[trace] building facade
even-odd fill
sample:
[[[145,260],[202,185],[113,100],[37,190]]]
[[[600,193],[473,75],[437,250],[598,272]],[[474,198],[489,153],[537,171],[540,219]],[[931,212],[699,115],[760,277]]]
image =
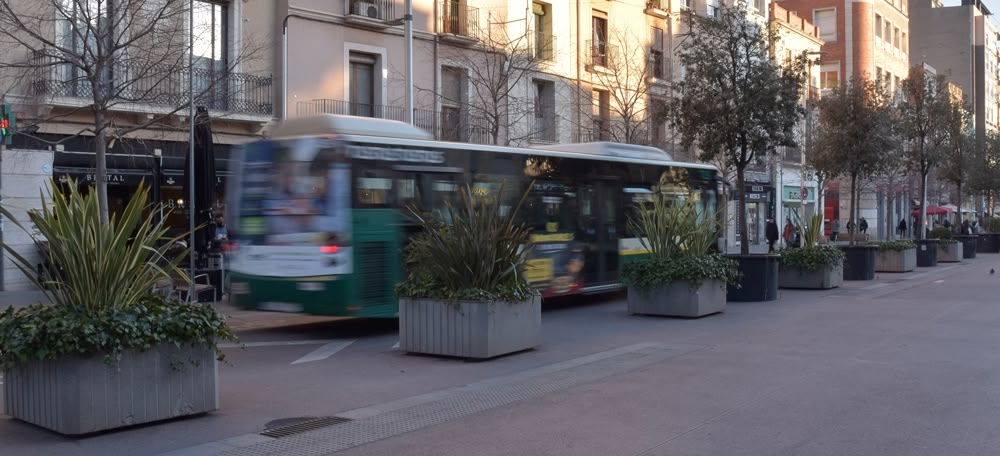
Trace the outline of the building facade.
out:
[[[787,62],[802,57],[807,58],[806,77],[806,85],[802,101],[806,114],[797,128],[798,147],[785,147],[774,166],[777,194],[777,207],[776,220],[780,227],[787,218],[794,224],[805,223],[821,206],[815,178],[805,165],[812,131],[815,126],[814,103],[819,94],[818,83],[821,74],[822,50],[823,42],[820,38],[820,30],[808,20],[784,8],[779,3],[772,3],[771,7],[770,22],[779,36],[775,46],[774,59]]]
[[[961,5],[945,7],[940,0],[913,0],[911,15],[913,27],[924,32],[911,35],[911,61],[913,65],[929,64],[935,68],[939,74],[944,74],[961,89],[974,117],[977,138],[983,140],[987,131],[996,131],[998,124],[997,74],[998,70],[997,37],[1000,31],[989,17],[991,13],[981,2],[973,0],[963,0]]]
[[[271,121],[274,106],[269,43],[258,38],[269,33],[272,22],[270,10],[264,14],[239,1],[194,0],[193,25],[188,24],[188,2],[133,0],[115,2],[128,17],[114,23],[129,25],[121,30],[93,27],[86,33],[76,33],[105,19],[90,15],[95,10],[83,10],[84,5],[98,4],[98,0],[74,2],[74,9],[56,12],[57,0],[13,1],[15,11],[55,27],[34,31],[44,37],[30,47],[15,44],[14,40],[0,40],[0,101],[13,107],[17,124],[12,145],[0,146],[0,197],[21,223],[29,226],[27,212],[40,206],[39,193],[53,180],[59,188],[74,179],[85,189],[96,180],[94,87],[108,89],[107,108],[98,111],[107,116],[107,174],[109,209],[114,212],[125,207],[141,181],[150,186],[152,202],[160,201],[165,208],[177,209],[168,214],[167,223],[178,231],[186,231],[186,199],[182,183],[188,144],[188,102],[193,92],[196,106],[208,108],[218,171],[215,211],[223,206],[230,147],[259,136],[263,126]],[[33,238],[8,222],[2,226],[2,240],[33,261],[40,261]],[[74,58],[85,59],[98,47],[107,42],[113,56],[106,58],[106,86],[92,68],[68,63]],[[0,289],[15,290],[32,286],[4,255]],[[13,30],[10,20],[0,19],[7,34]],[[89,40],[78,39],[88,33],[95,36]]]

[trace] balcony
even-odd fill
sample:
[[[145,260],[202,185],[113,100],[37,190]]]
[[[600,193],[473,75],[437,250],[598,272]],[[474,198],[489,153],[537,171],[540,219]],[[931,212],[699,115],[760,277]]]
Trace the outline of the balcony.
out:
[[[665,19],[669,17],[669,0],[650,0],[646,2],[645,13],[661,19]]]
[[[556,142],[556,132],[554,116],[546,116],[542,117],[534,116],[529,116],[530,122],[529,140],[538,143],[552,143]]]
[[[394,25],[390,22],[397,19],[394,0],[348,0],[344,2],[345,6],[345,18],[348,22],[365,27],[377,29],[383,29]]]
[[[453,0],[444,0],[440,2],[439,9],[441,13],[441,40],[465,46],[470,46],[479,42],[479,12],[477,8],[465,6],[464,2]]]
[[[605,42],[595,42],[592,40],[586,40],[586,47],[589,51],[586,56],[586,65],[589,71],[599,68],[609,68],[612,64],[613,60],[617,53],[617,46],[609,45]]]
[[[537,60],[542,61],[551,62],[555,60],[556,52],[556,37],[550,34],[533,32],[530,34],[531,40],[531,47],[532,57]]]
[[[350,101],[327,99],[316,99],[316,100],[297,102],[297,114],[301,116],[321,114],[332,114],[349,115],[403,121],[405,116],[405,110],[403,107],[351,102]]]
[[[170,109],[186,105],[190,97],[188,82],[189,74],[194,80],[195,104],[216,111],[268,116],[272,115],[271,77],[199,68],[179,67],[174,65],[156,64],[136,66],[120,63],[111,68],[112,96],[118,107],[129,104],[164,107]],[[67,105],[87,105],[93,103],[93,88],[86,76],[76,67],[58,63],[65,61],[49,51],[37,51],[33,55],[31,64],[33,68],[32,89],[35,96],[50,98],[53,103],[63,103]]]
[[[424,109],[415,109],[413,118],[415,126],[433,134],[436,140],[462,142],[476,144],[493,144],[493,139],[489,131],[488,124],[485,119],[469,116],[461,112],[459,108],[445,108],[440,111]]]

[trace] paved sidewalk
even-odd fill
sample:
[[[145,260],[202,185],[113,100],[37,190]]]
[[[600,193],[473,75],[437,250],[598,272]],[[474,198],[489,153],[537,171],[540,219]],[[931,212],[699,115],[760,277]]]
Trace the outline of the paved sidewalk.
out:
[[[906,274],[880,274],[876,281],[846,282],[842,288],[827,291],[783,290],[777,302],[731,304],[725,313],[698,319],[674,319],[627,315],[620,299],[549,310],[543,314],[544,344],[537,350],[477,363],[365,349],[291,371],[287,375],[310,378],[309,403],[293,414],[263,414],[260,423],[277,416],[334,416],[348,419],[344,422],[276,439],[260,435],[261,427],[247,425],[205,441],[194,428],[211,428],[235,419],[248,403],[271,402],[279,409],[290,396],[274,396],[277,386],[259,373],[222,376],[223,410],[206,416],[72,440],[41,432],[19,423],[0,418],[0,447],[17,454],[167,454],[172,456],[217,455],[561,455],[995,455],[1000,439],[995,429],[1000,417],[1000,310],[996,298],[1000,276],[988,272],[1000,268],[999,255],[985,255],[963,264],[924,268]],[[233,395],[232,383],[260,384],[259,395]],[[254,351],[235,356],[260,356]]]
[[[919,270],[913,274],[885,275],[878,282],[854,282],[831,292],[784,291],[781,302],[733,304],[725,314],[694,320],[630,317],[638,326],[659,325],[656,331],[636,329],[650,340],[503,377],[335,414],[353,420],[276,440],[252,434],[237,437],[222,445],[207,445],[173,452],[169,455],[306,455],[339,454],[354,456],[399,455],[829,455],[993,455],[1000,442],[994,428],[1000,415],[1000,354],[994,348],[1000,341],[1000,306],[995,306],[996,278],[987,272],[1000,264],[993,255],[974,263]]]

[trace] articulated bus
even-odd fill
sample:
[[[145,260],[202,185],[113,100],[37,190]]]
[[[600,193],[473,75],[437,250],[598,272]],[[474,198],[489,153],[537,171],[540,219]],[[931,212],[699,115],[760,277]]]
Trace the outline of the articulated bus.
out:
[[[532,230],[526,278],[546,297],[619,290],[621,265],[647,254],[627,221],[634,208],[650,201],[654,192],[663,192],[679,200],[694,199],[704,216],[715,217],[719,212],[724,182],[715,167],[674,161],[662,149],[602,142],[519,148],[435,141],[425,132],[402,122],[346,116],[325,115],[288,120],[276,128],[271,138],[243,145],[237,152],[236,172],[229,180],[227,214],[230,255],[228,276],[232,303],[242,308],[328,315],[396,318],[398,312],[394,288],[405,274],[402,254],[407,238],[417,231],[409,211],[446,215],[448,202],[459,203],[458,192],[468,188],[477,196],[502,191],[503,210],[510,210],[525,192],[529,193],[518,215]]]

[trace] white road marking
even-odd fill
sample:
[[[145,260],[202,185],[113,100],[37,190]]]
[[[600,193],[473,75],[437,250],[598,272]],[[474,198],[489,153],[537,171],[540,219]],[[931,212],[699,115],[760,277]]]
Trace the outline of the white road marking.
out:
[[[336,340],[334,339],[328,339],[324,340],[312,340],[290,341],[273,341],[251,342],[235,344],[237,343],[229,343],[219,344],[220,348],[262,347],[279,346],[315,345],[327,344]]]
[[[937,280],[935,281],[932,282],[936,284],[938,283],[942,283],[945,281],[943,280]]]
[[[400,345],[400,343],[397,339],[397,342],[390,348],[393,349],[399,349]]]
[[[328,343],[291,363],[294,364],[317,361],[324,360],[335,354],[355,342],[356,338],[349,340],[336,340]]]

